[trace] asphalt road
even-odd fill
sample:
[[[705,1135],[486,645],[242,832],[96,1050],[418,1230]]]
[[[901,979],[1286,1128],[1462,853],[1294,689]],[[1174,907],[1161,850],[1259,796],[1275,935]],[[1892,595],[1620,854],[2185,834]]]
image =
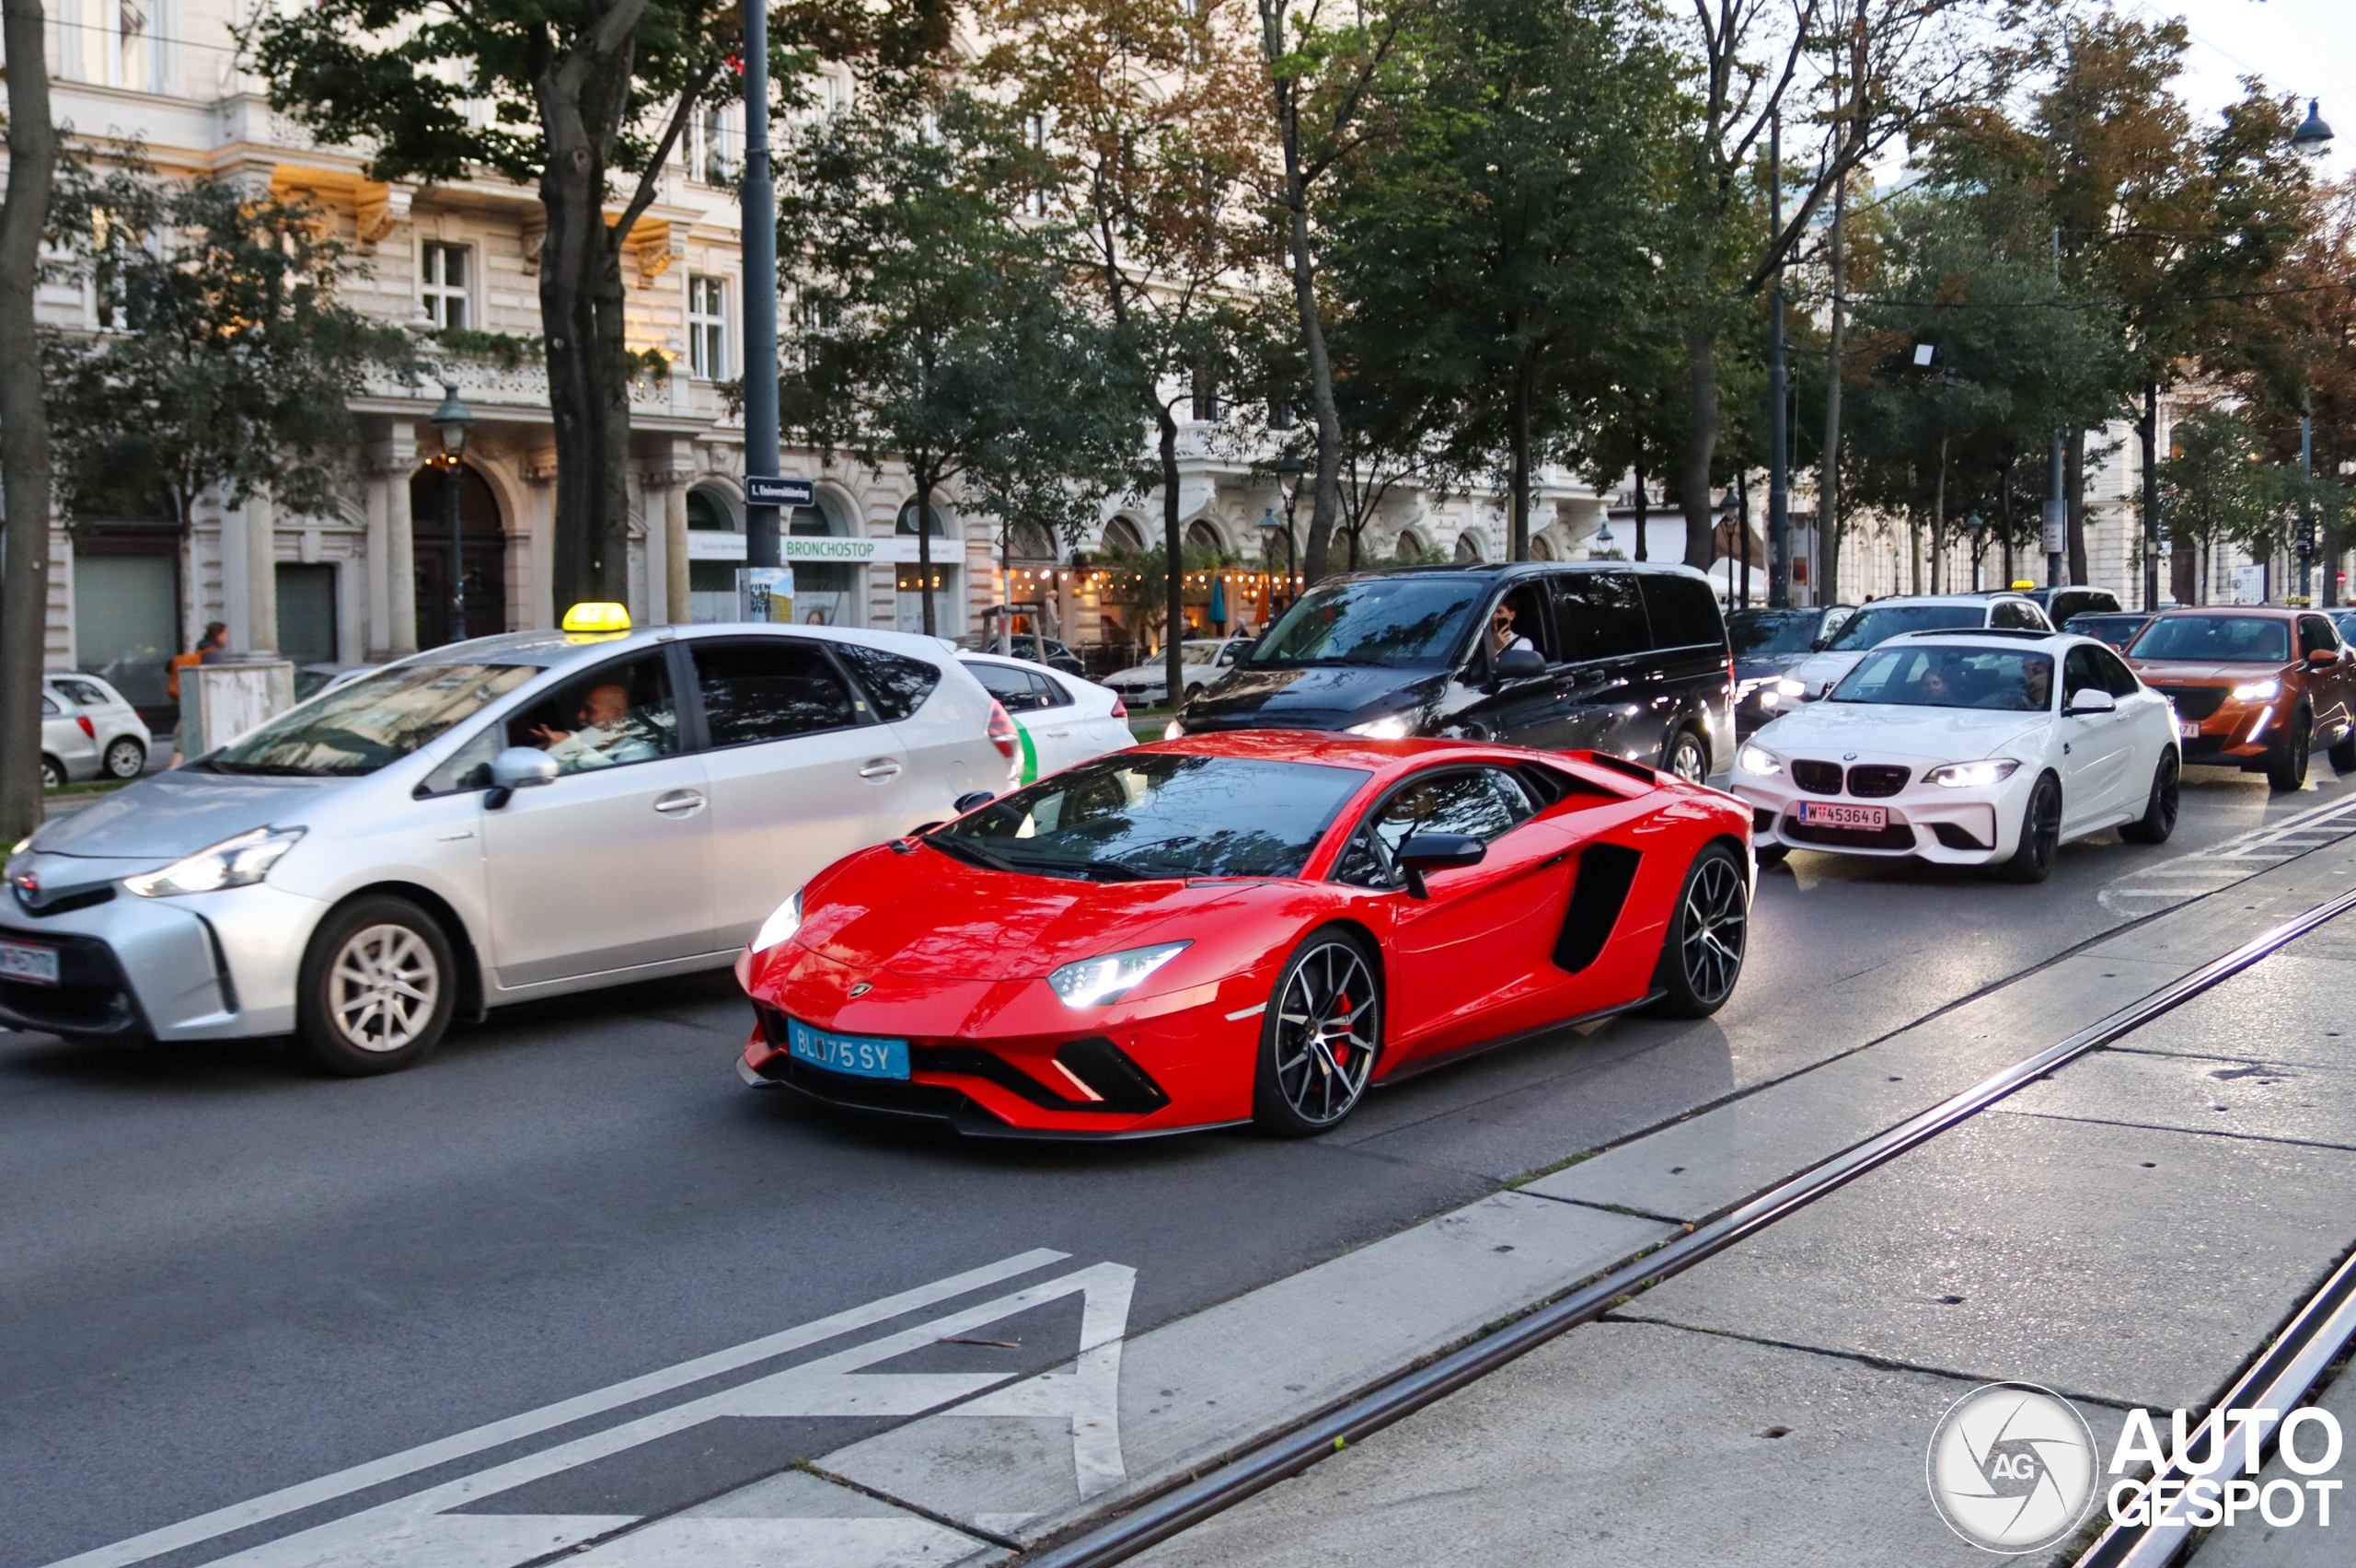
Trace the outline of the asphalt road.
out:
[[[2031,889],[1923,867],[1799,855],[1762,879],[1749,967],[1733,1005],[1698,1025],[1629,1019],[1494,1054],[1375,1095],[1339,1136],[1282,1144],[1234,1132],[1105,1147],[1008,1145],[849,1118],[742,1089],[732,1067],[748,1020],[727,976],[652,985],[514,1010],[454,1037],[422,1071],[354,1083],[311,1078],[269,1046],[98,1052],[0,1032],[0,1568],[31,1567],[1039,1247],[1138,1269],[1131,1333],[1270,1281],[1472,1199],[1506,1180],[1865,1043],[2129,922],[2119,878],[2355,792],[2321,763],[2307,792],[2270,799],[2261,780],[2195,769],[2177,839],[2157,851],[2101,839],[2063,849],[2052,882]],[[879,1418],[735,1424],[543,1484],[548,1507],[641,1512],[705,1495],[875,1430]],[[1029,1350],[934,1348],[970,1366],[1048,1366],[1069,1355],[1068,1312],[1053,1307],[1015,1337]],[[210,1562],[227,1542],[156,1560]]]

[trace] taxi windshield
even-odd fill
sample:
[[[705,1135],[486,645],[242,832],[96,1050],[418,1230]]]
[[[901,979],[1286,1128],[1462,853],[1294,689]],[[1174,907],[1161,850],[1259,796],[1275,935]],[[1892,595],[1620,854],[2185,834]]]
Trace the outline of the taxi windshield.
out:
[[[536,665],[453,664],[400,665],[336,689],[286,711],[197,764],[215,773],[312,777],[355,777],[369,774],[410,754],[540,672]]]
[[[1287,877],[1296,875],[1334,816],[1370,775],[1364,771],[1316,764],[1181,754],[1122,754],[1074,767],[1050,779],[1012,793],[927,836],[944,852],[992,869],[1087,880],[1125,881],[1196,877]]]
[[[2043,653],[1955,645],[1914,645],[1874,650],[1831,690],[1828,699],[1834,702],[2040,712],[2049,706],[2053,689],[2052,659]]]
[[[1826,645],[1831,651],[1851,651],[1870,648],[1906,632],[1948,629],[1978,629],[1985,624],[1986,609],[1979,605],[1945,604],[1863,607],[1849,618]]]

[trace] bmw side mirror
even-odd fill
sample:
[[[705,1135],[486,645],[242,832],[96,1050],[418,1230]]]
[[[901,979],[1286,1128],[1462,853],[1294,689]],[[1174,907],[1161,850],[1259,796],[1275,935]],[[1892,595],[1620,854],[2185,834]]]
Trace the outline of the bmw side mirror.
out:
[[[2118,704],[2110,693],[2100,688],[2087,687],[2072,694],[2065,708],[2065,713],[2070,716],[2087,716],[2116,712]]]
[[[959,816],[987,804],[998,797],[990,790],[976,790],[958,796],[953,803],[953,809]]]
[[[1547,668],[1544,656],[1533,649],[1519,648],[1506,651],[1496,661],[1496,678],[1501,681],[1530,679],[1544,675]]]
[[[509,747],[495,755],[491,764],[491,783],[484,803],[489,810],[503,807],[515,790],[550,784],[560,776],[557,761],[543,751],[529,747]]]
[[[1472,836],[1447,834],[1417,834],[1404,840],[1394,853],[1394,861],[1405,876],[1407,892],[1418,900],[1429,896],[1425,878],[1426,872],[1477,865],[1485,859],[1485,844]]]

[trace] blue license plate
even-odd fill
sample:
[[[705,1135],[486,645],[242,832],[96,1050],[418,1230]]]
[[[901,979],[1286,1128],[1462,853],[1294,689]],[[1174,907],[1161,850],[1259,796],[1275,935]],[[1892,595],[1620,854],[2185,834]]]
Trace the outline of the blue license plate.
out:
[[[837,1035],[789,1018],[789,1053],[795,1059],[838,1073],[867,1078],[906,1079],[910,1076],[908,1047],[906,1040]]]

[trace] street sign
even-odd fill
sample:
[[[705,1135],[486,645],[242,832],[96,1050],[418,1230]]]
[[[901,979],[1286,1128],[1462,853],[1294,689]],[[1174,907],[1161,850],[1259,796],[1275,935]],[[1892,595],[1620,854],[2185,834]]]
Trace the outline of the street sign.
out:
[[[2068,502],[2058,499],[2046,501],[2043,511],[2043,545],[2045,552],[2050,555],[2064,553],[2068,548]]]
[[[745,481],[746,502],[755,505],[809,506],[814,503],[814,482],[808,479],[781,478],[770,476],[747,476]]]

